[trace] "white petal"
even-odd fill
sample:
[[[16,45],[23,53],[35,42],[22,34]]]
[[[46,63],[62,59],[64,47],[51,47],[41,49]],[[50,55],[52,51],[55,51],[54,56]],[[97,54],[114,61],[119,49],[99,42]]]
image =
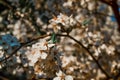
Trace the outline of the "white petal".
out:
[[[73,80],[73,77],[69,75],[67,75],[66,77],[65,75],[65,80]]]
[[[41,57],[41,59],[46,59],[47,55],[47,53],[42,52]]]
[[[61,70],[60,69],[58,73],[55,74],[58,76],[62,76],[62,74],[63,74]]]
[[[54,46],[56,44],[48,44],[48,46],[49,48]]]
[[[44,39],[40,39],[40,43],[45,43],[47,41]]]
[[[47,46],[46,45],[42,45],[38,47],[40,48],[38,49],[43,50],[47,50]]]

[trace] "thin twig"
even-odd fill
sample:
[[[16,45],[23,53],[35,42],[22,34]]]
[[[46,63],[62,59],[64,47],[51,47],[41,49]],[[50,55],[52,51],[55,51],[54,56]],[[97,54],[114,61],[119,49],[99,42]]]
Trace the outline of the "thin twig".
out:
[[[6,2],[4,0],[0,0],[0,4],[1,4],[9,8],[10,9],[12,9],[11,5],[10,5]]]
[[[101,71],[105,74],[108,79],[111,78],[109,75],[102,67],[96,59],[89,50],[89,49],[85,47],[82,43],[71,36],[70,35],[56,34],[57,36],[61,36],[68,37],[73,40],[85,49],[95,62],[98,66]],[[44,38],[51,35],[51,34],[47,35],[40,36],[29,41],[25,43],[24,43],[19,47],[11,53],[11,55],[4,59],[0,61],[0,63],[1,63],[7,60],[11,57],[20,49],[24,46],[30,43],[39,39]]]
[[[84,48],[92,58],[98,66],[101,71],[106,75],[107,79],[110,79],[111,77],[102,67],[97,60],[92,54],[87,47],[86,47],[79,41],[72,37],[73,36],[68,35],[56,34],[59,36],[63,36],[68,37],[73,40],[81,46],[83,47],[81,48]]]
[[[1,63],[7,60],[11,57],[19,50],[24,46],[30,43],[39,39],[44,38],[48,36],[50,36],[50,34],[46,35],[40,36],[29,41],[24,43],[22,43],[22,45],[16,49],[6,58],[0,61],[0,63]]]

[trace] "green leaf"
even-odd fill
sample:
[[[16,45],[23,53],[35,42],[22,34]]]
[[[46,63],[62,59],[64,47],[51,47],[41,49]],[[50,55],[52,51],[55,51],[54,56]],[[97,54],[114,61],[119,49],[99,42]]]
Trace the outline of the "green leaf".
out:
[[[85,26],[86,25],[90,23],[91,21],[91,19],[86,19],[88,20],[84,20],[82,24],[83,25]]]
[[[57,41],[56,38],[56,34],[54,33],[52,33],[51,39],[52,43],[55,43]]]

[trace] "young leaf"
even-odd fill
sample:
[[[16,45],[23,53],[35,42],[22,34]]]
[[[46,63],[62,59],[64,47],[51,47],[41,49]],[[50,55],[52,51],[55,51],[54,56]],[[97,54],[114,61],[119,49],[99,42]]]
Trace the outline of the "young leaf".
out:
[[[56,34],[54,32],[51,37],[52,43],[55,43],[57,41],[56,38]]]
[[[82,24],[83,25],[85,26],[86,25],[90,23],[91,21],[91,19],[86,19],[88,20],[84,20]]]

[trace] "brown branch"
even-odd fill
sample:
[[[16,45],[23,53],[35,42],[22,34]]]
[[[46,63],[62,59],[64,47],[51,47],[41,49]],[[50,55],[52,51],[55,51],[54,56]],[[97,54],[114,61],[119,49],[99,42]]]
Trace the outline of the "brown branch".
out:
[[[14,9],[10,6],[12,5],[10,5],[6,2],[4,0],[0,0],[0,4],[2,4],[10,9]]]
[[[89,55],[90,55],[97,65],[102,72],[106,75],[107,79],[110,79],[111,77],[102,67],[97,60],[92,54],[87,47],[86,47],[79,41],[72,37],[73,36],[67,35],[57,34],[57,36],[63,36],[68,37],[73,40],[77,43],[84,49],[86,50]]]
[[[98,0],[108,5],[110,5],[110,1],[104,0]]]
[[[24,46],[30,43],[39,39],[44,38],[48,36],[50,36],[50,34],[46,35],[40,36],[29,41],[21,44],[21,46],[16,49],[7,57],[0,61],[0,64],[5,61],[9,59],[11,57],[19,50]]]
[[[119,9],[119,5],[118,7],[117,1],[113,0],[112,1],[111,7],[113,11],[118,24],[118,29],[120,33],[120,18]]]
[[[118,30],[120,33],[120,20],[119,7],[117,3],[117,0],[98,0],[100,1],[110,6],[111,6],[112,9],[114,13],[115,17],[117,21],[118,26]]]
[[[61,36],[68,37],[73,40],[81,46],[83,47],[81,48],[84,48],[92,58],[98,66],[101,71],[106,75],[107,79],[110,79],[111,78],[109,74],[104,70],[97,60],[92,54],[87,47],[85,47],[82,43],[71,36],[69,35],[56,34],[57,36]],[[23,44],[15,50],[10,54],[11,55],[6,58],[0,61],[0,63],[1,63],[7,60],[11,57],[20,49],[24,46],[30,43],[39,39],[44,38],[51,35],[52,34],[46,35],[40,36],[29,41],[25,43],[21,43]]]

